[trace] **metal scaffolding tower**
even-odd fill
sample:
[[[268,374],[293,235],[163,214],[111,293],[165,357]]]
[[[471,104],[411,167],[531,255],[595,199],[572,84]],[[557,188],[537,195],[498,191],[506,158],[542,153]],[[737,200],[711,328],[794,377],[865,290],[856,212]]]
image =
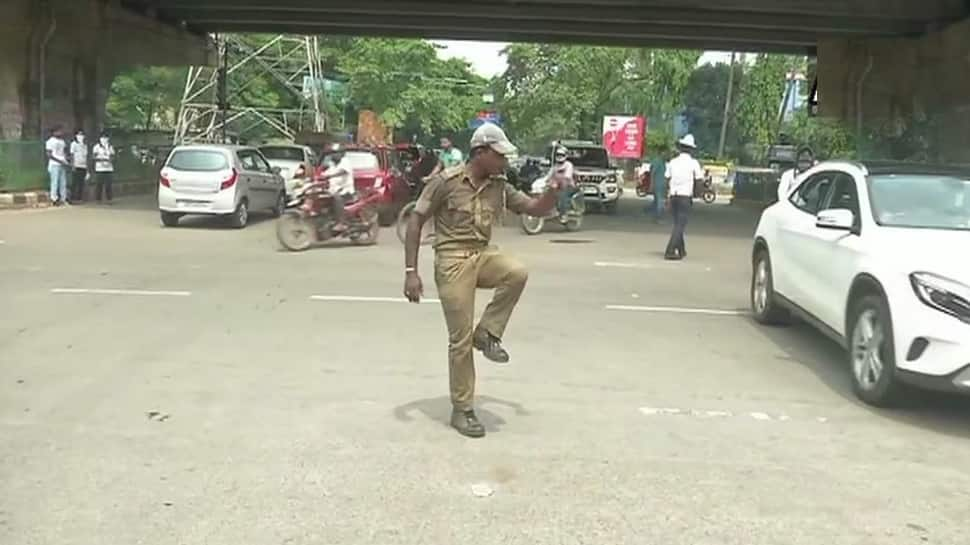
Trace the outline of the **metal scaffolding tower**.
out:
[[[213,37],[219,52],[219,66],[198,66],[189,68],[174,137],[175,144],[206,142],[230,142],[261,126],[268,126],[282,138],[293,139],[298,132],[309,131],[321,133],[327,129],[324,109],[322,83],[322,67],[317,36],[298,37],[279,35],[254,45],[253,40],[237,35],[218,35]],[[256,81],[256,74],[272,78],[296,98],[297,108],[255,106],[243,103],[242,93]]]

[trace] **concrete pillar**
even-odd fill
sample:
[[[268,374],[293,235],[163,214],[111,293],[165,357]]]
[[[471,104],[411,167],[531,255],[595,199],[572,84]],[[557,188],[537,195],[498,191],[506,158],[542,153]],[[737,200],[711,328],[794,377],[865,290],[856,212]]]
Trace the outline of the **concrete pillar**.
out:
[[[828,40],[818,43],[819,106],[821,115],[841,120],[854,130],[878,127],[887,135],[898,135],[914,130],[926,135],[926,147],[930,154],[926,159],[944,162],[970,162],[970,40],[970,19],[940,31],[916,38],[853,40]],[[900,158],[913,150],[899,149]]]
[[[214,54],[206,39],[124,10],[116,0],[4,0],[3,16],[0,20],[0,139],[38,139],[55,123],[73,129],[79,126],[91,135],[103,128],[105,121],[105,106],[114,76],[123,68],[139,65],[169,65],[208,64],[214,62]],[[42,48],[45,52],[46,66],[41,72],[40,62]],[[45,84],[44,100],[41,105],[40,89],[42,78]],[[45,48],[41,46],[53,28]]]

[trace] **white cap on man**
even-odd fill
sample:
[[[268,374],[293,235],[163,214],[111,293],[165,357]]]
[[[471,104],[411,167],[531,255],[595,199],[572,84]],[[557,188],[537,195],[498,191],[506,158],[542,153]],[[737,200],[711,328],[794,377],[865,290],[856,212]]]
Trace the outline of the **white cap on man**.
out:
[[[474,131],[470,141],[470,148],[474,149],[487,146],[501,155],[506,156],[511,155],[516,153],[517,149],[509,140],[503,130],[497,125],[490,123],[484,123],[479,128]]]
[[[677,142],[680,145],[692,149],[696,149],[696,144],[694,136],[691,134],[687,134]]]

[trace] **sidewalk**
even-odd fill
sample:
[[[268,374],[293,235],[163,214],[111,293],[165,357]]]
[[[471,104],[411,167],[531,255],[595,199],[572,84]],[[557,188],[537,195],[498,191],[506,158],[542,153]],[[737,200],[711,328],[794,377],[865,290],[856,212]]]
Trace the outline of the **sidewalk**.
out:
[[[41,190],[33,191],[6,193],[0,193],[0,211],[33,208],[46,208],[51,206],[49,192]],[[155,190],[156,182],[126,182],[118,183],[113,186],[113,196],[117,197],[152,194]],[[89,202],[94,200],[93,195],[93,187],[89,185],[85,189],[85,201]]]

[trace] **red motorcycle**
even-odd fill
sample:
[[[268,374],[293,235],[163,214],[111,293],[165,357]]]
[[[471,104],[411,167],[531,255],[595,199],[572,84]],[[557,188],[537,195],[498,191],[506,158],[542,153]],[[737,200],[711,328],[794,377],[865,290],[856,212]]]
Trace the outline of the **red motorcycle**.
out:
[[[281,245],[291,251],[304,251],[314,244],[334,238],[346,238],[356,245],[376,244],[380,227],[378,221],[378,208],[382,197],[379,191],[371,190],[362,193],[356,201],[345,204],[344,211],[344,226],[338,225],[337,216],[334,212],[334,196],[328,192],[328,181],[315,181],[298,190],[277,222],[277,237]]]
[[[649,171],[646,171],[639,175],[638,183],[636,187],[636,195],[641,198],[646,196],[650,194],[652,190],[652,183],[651,176]]]

